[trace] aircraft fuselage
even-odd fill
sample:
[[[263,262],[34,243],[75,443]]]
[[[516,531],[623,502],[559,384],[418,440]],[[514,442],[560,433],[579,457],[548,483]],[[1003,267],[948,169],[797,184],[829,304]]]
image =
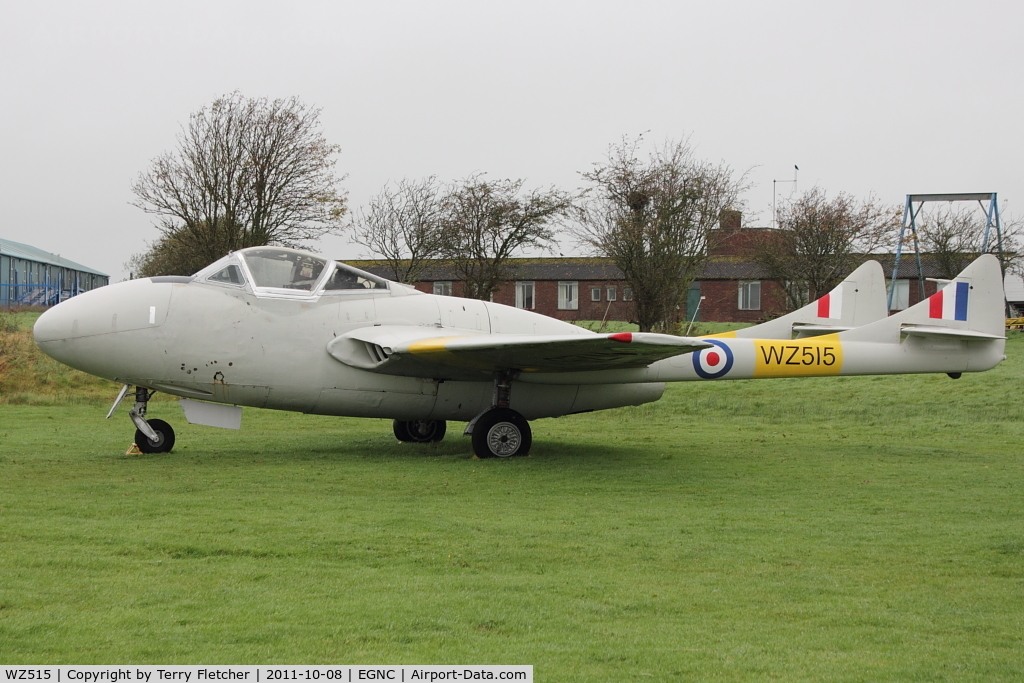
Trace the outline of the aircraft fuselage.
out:
[[[147,387],[183,397],[240,405],[332,415],[420,420],[470,420],[492,404],[493,380],[461,381],[380,374],[345,365],[329,355],[326,348],[333,339],[359,328],[382,325],[422,326],[436,331],[438,336],[511,332],[537,334],[591,334],[580,327],[528,311],[488,302],[426,294],[401,286],[378,290],[346,290],[314,296],[257,296],[247,289],[226,287],[180,278],[151,278],[116,284],[75,297],[45,313],[35,328],[37,342],[47,354],[77,369],[121,383]],[[639,383],[580,389],[578,384],[541,385],[516,381],[510,406],[529,419],[644,403],[660,399],[665,385],[649,380]]]

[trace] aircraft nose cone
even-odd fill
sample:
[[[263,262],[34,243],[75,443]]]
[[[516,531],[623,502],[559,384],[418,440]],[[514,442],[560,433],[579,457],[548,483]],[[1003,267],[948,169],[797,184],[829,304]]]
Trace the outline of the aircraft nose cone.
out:
[[[102,377],[112,377],[125,370],[138,369],[133,364],[136,351],[144,351],[153,338],[146,331],[159,327],[167,316],[172,285],[144,279],[105,286],[73,297],[43,313],[38,319],[33,329],[36,344],[47,355],[71,367]]]
[[[162,324],[167,315],[171,293],[170,285],[142,279],[105,286],[73,297],[52,308],[39,317],[33,329],[36,344],[72,340],[80,338],[115,334],[122,332],[154,328]]]
[[[77,329],[77,318],[65,304],[70,302],[64,302],[44,312],[37,320],[33,328],[33,335],[37,344],[68,339],[78,336]]]

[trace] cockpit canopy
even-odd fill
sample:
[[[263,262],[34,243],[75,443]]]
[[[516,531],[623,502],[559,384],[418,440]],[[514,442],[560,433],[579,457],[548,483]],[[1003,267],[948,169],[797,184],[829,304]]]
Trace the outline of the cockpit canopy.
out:
[[[243,258],[254,280],[254,286],[259,287],[311,291],[327,265],[327,260],[309,254],[276,248],[256,248],[242,251],[238,254]]]
[[[387,290],[389,286],[387,280],[340,263],[327,260],[317,255],[292,249],[273,247],[253,247],[235,252],[223,258],[196,274],[196,279],[215,284],[239,287],[250,285],[256,294],[292,296],[310,295],[347,290]]]

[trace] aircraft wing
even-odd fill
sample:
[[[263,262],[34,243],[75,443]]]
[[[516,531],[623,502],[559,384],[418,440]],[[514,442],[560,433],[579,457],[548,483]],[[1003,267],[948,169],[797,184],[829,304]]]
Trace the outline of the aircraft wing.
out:
[[[486,334],[447,336],[438,328],[394,326],[377,326],[357,329],[330,342],[327,350],[335,359],[352,366],[383,373],[420,377],[460,379],[477,379],[500,371],[513,370],[534,373],[608,370],[645,367],[658,360],[711,347],[709,343],[697,339],[650,333],[543,335],[521,334]]]

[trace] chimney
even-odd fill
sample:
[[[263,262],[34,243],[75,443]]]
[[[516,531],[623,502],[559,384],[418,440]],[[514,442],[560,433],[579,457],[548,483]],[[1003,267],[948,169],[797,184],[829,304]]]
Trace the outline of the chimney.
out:
[[[742,214],[739,210],[725,209],[720,212],[719,220],[720,226],[717,230],[708,231],[708,254],[714,256],[735,256],[745,254],[748,246],[748,236],[742,233]]]
[[[739,230],[741,228],[742,218],[742,214],[740,211],[732,209],[725,209],[721,211],[719,220],[720,222],[720,229],[731,231]]]

